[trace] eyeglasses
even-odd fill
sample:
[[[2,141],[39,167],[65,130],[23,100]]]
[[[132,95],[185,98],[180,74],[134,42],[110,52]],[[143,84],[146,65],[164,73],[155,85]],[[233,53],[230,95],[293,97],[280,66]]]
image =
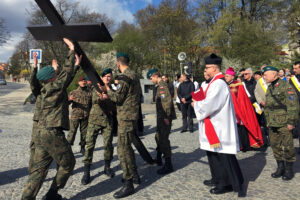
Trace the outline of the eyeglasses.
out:
[[[244,73],[243,76],[251,74],[249,73]]]

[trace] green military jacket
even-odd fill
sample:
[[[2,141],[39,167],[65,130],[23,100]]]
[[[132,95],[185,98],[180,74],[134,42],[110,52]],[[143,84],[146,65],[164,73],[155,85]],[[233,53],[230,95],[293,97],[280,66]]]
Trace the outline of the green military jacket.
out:
[[[87,87],[82,88],[82,87],[79,86],[76,90],[71,91],[70,94],[73,95],[73,100],[71,101],[72,105],[72,110],[71,119],[81,119],[88,118],[92,103],[92,94],[89,88]]]
[[[278,79],[269,85],[266,95],[265,114],[266,119],[268,127],[283,127],[288,125],[286,124],[296,125],[298,118],[299,109],[298,98],[295,91],[290,84],[287,83],[280,79]]]
[[[112,121],[113,117],[113,115],[116,115],[116,106],[114,102],[113,102],[109,99],[104,100],[100,100],[98,95],[96,89],[93,88],[92,95],[92,107],[90,111],[89,120],[89,124],[93,124],[98,125],[105,127],[109,125]]]
[[[108,95],[111,100],[116,103],[117,107],[117,117],[118,121],[127,120],[138,120],[139,113],[139,109],[141,93],[141,88],[140,84],[139,79],[136,73],[127,68],[123,73],[118,76],[119,84],[119,89],[115,91],[111,90],[108,91]]]
[[[162,79],[158,84],[157,88],[156,97],[156,105],[157,119],[167,119],[171,120],[176,119],[176,115],[174,106],[173,102],[172,97],[168,88],[168,85]]]
[[[37,68],[34,68],[33,70],[29,81],[32,93],[33,93],[36,98],[36,100],[33,119],[35,121],[39,121],[39,120],[41,116],[41,90],[42,86],[36,77],[37,73]]]
[[[75,55],[74,51],[70,51],[68,57],[65,64],[63,68],[54,81],[43,84],[41,91],[41,113],[42,111],[40,122],[42,119],[42,123],[46,128],[50,128],[59,127],[65,130],[69,130],[69,113],[68,108],[69,104],[68,99],[68,95],[66,90],[69,85],[72,81],[74,77],[74,69]]]

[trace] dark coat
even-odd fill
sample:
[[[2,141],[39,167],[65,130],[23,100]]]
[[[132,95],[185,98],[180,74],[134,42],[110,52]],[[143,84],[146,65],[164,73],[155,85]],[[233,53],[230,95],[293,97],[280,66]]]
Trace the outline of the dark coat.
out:
[[[181,83],[178,88],[177,93],[180,100],[184,97],[187,103],[191,103],[192,102],[192,98],[191,94],[194,90],[195,92],[195,87],[193,83],[189,80],[185,82],[183,82]]]

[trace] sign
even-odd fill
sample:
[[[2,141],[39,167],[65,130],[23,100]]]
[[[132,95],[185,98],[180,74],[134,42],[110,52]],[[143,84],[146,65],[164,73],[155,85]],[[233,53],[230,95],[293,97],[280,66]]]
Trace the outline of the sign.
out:
[[[34,64],[32,63],[34,63],[33,56],[35,53],[37,55],[38,63],[39,65],[42,61],[42,50],[40,49],[30,49],[30,63]]]

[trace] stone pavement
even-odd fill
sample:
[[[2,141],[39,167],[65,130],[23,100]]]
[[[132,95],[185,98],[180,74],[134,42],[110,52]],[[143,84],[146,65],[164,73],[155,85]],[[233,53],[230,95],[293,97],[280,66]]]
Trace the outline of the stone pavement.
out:
[[[177,113],[178,119],[173,122],[172,132],[170,137],[173,155],[173,161],[175,172],[163,177],[156,175],[157,166],[146,165],[136,151],[138,170],[142,180],[141,185],[135,185],[136,193],[127,199],[209,199],[238,199],[237,193],[228,193],[223,195],[213,196],[208,192],[210,188],[203,185],[203,180],[210,178],[210,174],[205,152],[199,149],[198,132],[180,134],[181,119],[180,121],[181,114]],[[0,199],[6,200],[13,199],[20,199],[22,191],[27,179],[28,175],[27,169],[29,157],[29,146],[32,124],[33,106],[28,104],[24,106],[23,103],[25,98],[30,94],[29,84],[17,85],[10,83],[11,91],[1,93],[2,88],[0,88],[0,179]],[[244,153],[240,152],[237,156],[245,178],[245,186],[247,189],[247,195],[244,199],[250,200],[281,199],[299,199],[300,185],[300,156],[298,155],[296,164],[294,168],[296,174],[294,179],[288,182],[284,182],[280,179],[273,179],[270,175],[277,166],[273,158],[271,148],[264,152],[254,151]],[[121,170],[117,156],[117,152],[115,148],[112,166],[116,172],[116,176],[111,179],[107,178],[103,173],[104,166],[103,157],[103,144],[101,136],[98,136],[96,150],[94,156],[94,163],[91,170],[92,182],[86,186],[82,186],[80,182],[83,172],[82,156],[79,152],[79,135],[78,133],[73,149],[76,159],[76,164],[73,177],[71,176],[65,188],[59,192],[67,199],[113,199],[113,193],[122,186],[121,181]],[[155,127],[155,105],[143,105],[145,132],[142,140],[154,158],[155,155],[155,143],[154,139]],[[56,173],[55,164],[52,164],[45,182],[42,187],[37,197],[39,200],[46,193]],[[298,140],[295,139],[295,146],[299,147]],[[116,136],[113,141],[116,148]]]

